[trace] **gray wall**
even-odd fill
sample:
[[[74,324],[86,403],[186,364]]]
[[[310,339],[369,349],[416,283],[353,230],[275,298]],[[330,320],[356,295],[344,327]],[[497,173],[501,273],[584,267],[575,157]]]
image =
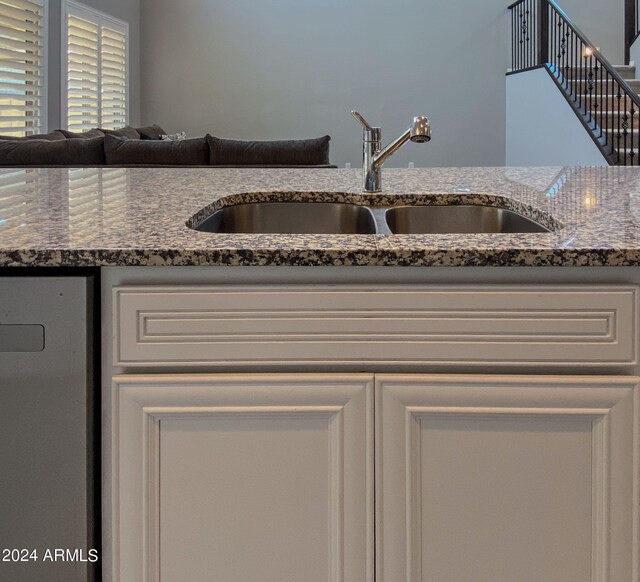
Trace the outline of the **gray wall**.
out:
[[[506,166],[608,166],[608,164],[572,109],[547,72],[542,68],[507,77],[506,152]]]
[[[357,107],[372,124],[382,125],[384,142],[405,130],[413,114],[428,114],[433,125],[433,141],[426,145],[408,144],[387,165],[403,166],[413,160],[417,166],[503,165],[505,161],[505,72],[509,65],[510,20],[506,8],[509,0],[396,0],[328,0],[324,2],[305,0],[141,0],[142,123],[159,123],[169,131],[185,131],[194,136],[210,132],[219,136],[246,139],[300,138],[332,134],[332,162],[361,164],[361,133],[348,111]],[[611,5],[622,6],[623,0],[564,0],[565,9],[588,21],[583,24],[587,32],[596,23],[610,32],[593,38],[603,48],[622,40],[623,30],[611,17]]]
[[[615,65],[624,65],[624,0],[556,0],[576,25],[601,51],[605,58]]]
[[[138,124],[140,116],[140,0],[80,0],[81,3],[129,23],[130,45],[130,120],[133,125]],[[48,124],[50,129],[62,128],[60,99],[61,87],[61,0],[49,0],[49,53]]]

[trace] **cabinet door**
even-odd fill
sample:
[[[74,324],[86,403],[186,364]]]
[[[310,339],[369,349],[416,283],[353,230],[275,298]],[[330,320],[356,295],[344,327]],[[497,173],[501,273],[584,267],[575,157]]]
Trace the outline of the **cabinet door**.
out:
[[[118,376],[114,382],[114,481],[115,501],[114,578],[116,582],[203,582],[281,582],[286,581],[325,582],[373,582],[373,375],[241,375]]]
[[[376,376],[376,496],[377,582],[543,582],[634,582],[638,580],[638,409],[638,378],[625,377],[477,376],[381,376]]]

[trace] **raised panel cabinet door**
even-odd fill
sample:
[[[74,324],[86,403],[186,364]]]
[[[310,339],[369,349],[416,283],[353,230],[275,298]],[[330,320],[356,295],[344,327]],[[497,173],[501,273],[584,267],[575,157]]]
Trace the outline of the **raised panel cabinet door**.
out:
[[[637,582],[639,578],[638,480],[639,378],[616,376],[584,376],[376,375],[376,582]]]
[[[114,582],[284,582],[374,582],[373,511],[373,376],[364,374],[338,375],[290,374],[237,374],[229,375],[170,375],[120,376],[114,378]]]

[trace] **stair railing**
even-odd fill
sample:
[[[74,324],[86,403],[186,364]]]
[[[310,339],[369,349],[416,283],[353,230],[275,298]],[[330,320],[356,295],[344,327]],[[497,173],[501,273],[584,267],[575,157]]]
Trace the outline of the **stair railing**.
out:
[[[638,121],[640,117],[640,97],[570,19],[554,0],[519,0],[510,6],[512,27],[512,73],[545,66],[609,163],[617,165],[640,165]]]

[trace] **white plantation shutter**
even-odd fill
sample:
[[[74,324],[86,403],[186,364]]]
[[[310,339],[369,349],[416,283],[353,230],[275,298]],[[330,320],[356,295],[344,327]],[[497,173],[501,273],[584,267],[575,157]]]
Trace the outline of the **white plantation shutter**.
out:
[[[0,134],[19,136],[30,135],[46,131],[45,51],[45,26],[46,18],[44,0],[0,0]]]
[[[66,6],[66,98],[62,100],[68,129],[72,131],[84,131],[99,127],[115,129],[128,124],[128,24],[68,0]]]
[[[67,72],[67,126],[70,131],[82,131],[91,129],[99,126],[100,101],[99,72],[99,27],[95,24],[69,14],[67,29],[67,47],[68,51]]]
[[[101,117],[101,127],[113,129],[127,125],[127,41],[126,34],[110,28],[104,25],[101,30],[102,39],[101,46],[101,61],[102,65],[101,80],[101,94],[102,98]]]

